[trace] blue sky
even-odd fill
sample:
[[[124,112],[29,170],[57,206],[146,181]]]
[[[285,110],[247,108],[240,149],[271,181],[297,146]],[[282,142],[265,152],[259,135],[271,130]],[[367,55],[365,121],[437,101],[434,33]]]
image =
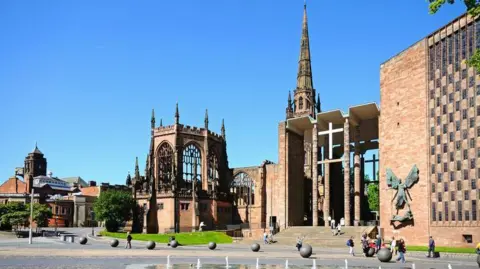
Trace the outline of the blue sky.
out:
[[[124,183],[128,170],[133,172],[135,156],[139,156],[142,173],[149,145],[151,108],[155,109],[158,122],[161,117],[166,125],[174,121],[175,102],[179,102],[181,124],[203,126],[204,112],[208,107],[211,130],[220,132],[221,119],[225,119],[230,167],[259,165],[265,158],[277,162],[277,123],[284,119],[288,92],[295,88],[303,6],[303,0],[255,0],[109,1],[28,1],[0,0],[0,128],[0,183],[13,174],[15,167],[22,166],[24,157],[34,149],[35,140],[48,159],[48,168],[58,177],[76,176],[100,182]],[[308,7],[310,41],[315,88],[321,95],[323,110],[338,109],[346,110],[350,105],[379,101],[379,67],[381,63],[461,14],[465,9],[462,4],[447,6],[434,16],[428,14],[428,1],[411,0],[403,1],[350,1],[327,1],[309,0]]]

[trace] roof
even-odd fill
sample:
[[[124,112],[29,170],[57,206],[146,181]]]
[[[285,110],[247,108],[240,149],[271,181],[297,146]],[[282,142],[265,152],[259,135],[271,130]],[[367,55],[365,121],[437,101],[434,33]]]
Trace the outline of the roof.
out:
[[[80,189],[81,195],[88,196],[99,196],[100,191],[100,187],[96,186],[91,186],[89,187],[84,187]]]
[[[0,193],[11,193],[9,194],[18,193],[24,193],[26,190],[26,183],[20,179],[14,176],[12,177],[11,177],[6,181],[2,184],[0,186]]]
[[[78,177],[70,177],[62,178],[61,180],[66,182],[70,184],[72,186],[73,184],[77,184],[83,187],[87,187],[88,185],[81,177],[77,176]]]
[[[71,186],[66,182],[58,178],[45,176],[41,175],[43,176],[40,176],[34,177],[33,187],[38,188],[43,188],[46,184],[54,190],[61,190],[68,191],[72,190]]]
[[[37,143],[35,143],[35,147],[32,153],[37,154],[42,154],[43,156],[43,154],[38,148]]]

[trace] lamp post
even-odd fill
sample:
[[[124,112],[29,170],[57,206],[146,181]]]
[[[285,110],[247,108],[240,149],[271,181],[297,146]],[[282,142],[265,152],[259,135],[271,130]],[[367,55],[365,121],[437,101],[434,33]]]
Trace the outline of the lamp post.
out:
[[[92,210],[90,214],[91,214],[91,220],[92,232],[91,236],[92,235],[93,238],[94,234],[94,220],[95,214],[93,210]]]
[[[32,244],[32,230],[33,214],[33,210],[34,194],[34,188],[32,188],[31,198],[30,205],[30,219],[29,236],[29,244]]]

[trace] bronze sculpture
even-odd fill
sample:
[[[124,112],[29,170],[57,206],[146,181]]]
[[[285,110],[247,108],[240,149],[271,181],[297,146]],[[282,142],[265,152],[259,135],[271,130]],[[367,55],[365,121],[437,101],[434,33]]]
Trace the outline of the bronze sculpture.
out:
[[[407,195],[409,189],[416,183],[417,183],[419,179],[418,174],[418,169],[416,165],[414,165],[403,183],[401,179],[396,177],[390,168],[387,168],[387,184],[390,188],[398,190],[391,202],[395,201],[395,208],[397,211],[397,215],[392,216],[391,222],[397,221],[402,222],[413,219],[413,217]],[[398,211],[403,208],[406,203],[408,209],[404,216],[399,216]]]

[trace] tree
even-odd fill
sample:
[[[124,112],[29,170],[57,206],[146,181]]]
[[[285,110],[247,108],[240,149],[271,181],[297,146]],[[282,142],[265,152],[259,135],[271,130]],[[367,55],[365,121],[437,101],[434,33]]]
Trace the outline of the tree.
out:
[[[37,227],[44,227],[48,226],[48,219],[52,217],[52,213],[50,208],[46,205],[35,203],[33,205],[33,219],[37,225]],[[29,210],[30,206],[28,203],[26,206],[27,210],[28,208]]]
[[[131,212],[135,204],[135,202],[130,192],[119,191],[115,190],[107,190],[109,191],[102,192],[98,198],[94,203],[94,210],[97,220],[105,221],[105,226],[108,232],[116,232],[120,226],[121,223],[130,219]]]
[[[10,214],[17,212],[25,212],[26,208],[25,204],[17,202],[11,202],[13,203],[1,204],[0,207],[0,229],[5,230],[10,230],[12,229],[12,225],[10,221],[10,219],[14,217],[15,216]],[[7,217],[3,217],[7,215]]]
[[[370,184],[369,183],[367,192],[368,196],[368,201],[369,207],[371,211],[378,211],[379,209],[379,191],[378,184]]]
[[[29,221],[29,213],[26,211],[16,211],[18,212],[13,212],[2,215],[2,225],[3,223],[10,226],[11,227],[16,227],[17,230],[20,226],[27,226]]]
[[[480,0],[463,0],[467,10],[467,13],[473,17],[477,17],[480,13]],[[446,3],[450,4],[454,4],[456,0],[429,0],[429,10],[430,14],[434,14]],[[466,64],[473,67],[478,71],[480,71],[480,50],[475,50],[473,54],[466,62]]]

